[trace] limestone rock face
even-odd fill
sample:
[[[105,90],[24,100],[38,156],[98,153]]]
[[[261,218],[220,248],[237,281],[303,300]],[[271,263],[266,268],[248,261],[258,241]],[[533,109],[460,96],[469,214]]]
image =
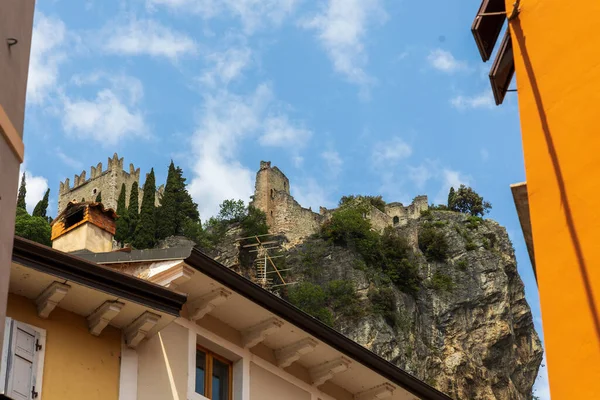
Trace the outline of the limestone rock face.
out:
[[[526,400],[532,399],[532,389],[542,358],[542,347],[534,326],[530,309],[525,299],[523,284],[517,272],[514,250],[505,229],[492,220],[478,220],[459,213],[439,211],[431,211],[428,216],[412,221],[398,229],[407,237],[412,245],[421,281],[419,290],[414,294],[403,293],[395,285],[382,283],[367,269],[360,255],[350,249],[331,245],[315,236],[287,250],[286,268],[293,268],[289,278],[298,281],[309,280],[324,285],[333,280],[351,281],[361,299],[361,308],[368,311],[356,319],[334,314],[334,327],[349,337],[415,376],[456,399],[471,400],[475,399]],[[444,262],[429,262],[418,248],[418,232],[426,223],[443,232],[449,244],[448,259]],[[368,292],[381,289],[379,285],[388,285],[394,299],[392,314],[385,315],[372,311],[376,309]],[[239,265],[230,241],[219,251],[224,261],[248,277],[252,277],[252,267]],[[433,281],[440,274],[448,278],[449,284],[442,288]]]

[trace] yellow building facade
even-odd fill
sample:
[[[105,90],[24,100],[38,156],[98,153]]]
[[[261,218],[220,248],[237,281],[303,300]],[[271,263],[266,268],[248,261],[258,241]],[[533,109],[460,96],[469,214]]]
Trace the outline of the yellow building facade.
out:
[[[600,316],[600,242],[598,238],[600,223],[600,152],[600,136],[598,132],[598,116],[600,104],[600,38],[598,21],[600,2],[593,0],[566,2],[553,0],[505,0],[509,16],[515,6],[519,13],[509,20],[515,67],[527,184],[520,189],[526,197],[514,195],[526,238],[531,237],[528,245],[535,267],[540,296],[550,387],[553,399],[600,399]]]

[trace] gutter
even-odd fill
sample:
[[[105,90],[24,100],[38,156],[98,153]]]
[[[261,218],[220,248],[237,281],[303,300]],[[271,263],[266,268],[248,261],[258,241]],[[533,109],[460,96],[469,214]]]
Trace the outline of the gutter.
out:
[[[12,258],[13,262],[55,276],[141,304],[153,309],[164,312],[173,316],[179,316],[181,308],[187,300],[187,296],[176,293],[161,286],[152,283],[85,260],[20,237],[15,236]]]
[[[288,302],[274,295],[206,255],[199,250],[194,248],[185,263],[253,302],[263,307],[279,317],[298,327],[351,358],[415,395],[424,400],[452,400],[450,397],[409,374],[401,369],[318,320],[297,308]]]

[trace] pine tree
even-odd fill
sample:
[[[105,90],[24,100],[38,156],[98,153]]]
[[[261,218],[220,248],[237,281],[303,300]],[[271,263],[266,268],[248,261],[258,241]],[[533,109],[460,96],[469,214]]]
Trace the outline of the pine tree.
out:
[[[196,203],[194,203],[186,187],[186,180],[183,176],[183,170],[179,167],[175,167],[173,161],[171,161],[168,172],[167,180],[161,203],[161,207],[157,209],[157,228],[156,235],[157,239],[163,239],[169,236],[176,235],[183,235],[188,236],[190,231],[195,231],[194,225],[199,225],[200,221]],[[193,236],[198,236],[194,233]]]
[[[26,209],[26,178],[25,173],[23,173],[17,199],[17,208]]]
[[[95,202],[101,203],[102,201],[101,192],[98,192],[97,196],[96,197]]]
[[[126,187],[123,182],[121,189],[118,199],[117,206],[117,212],[118,218],[116,222],[116,231],[114,237],[117,242],[122,243],[128,241],[129,231],[129,220],[128,211],[126,207]]]
[[[37,216],[42,217],[47,219],[47,210],[49,201],[49,197],[50,189],[48,188],[42,200],[39,201],[36,205],[33,211],[32,216]]]
[[[156,193],[155,176],[152,168],[151,172],[147,175],[146,182],[144,183],[142,203],[140,210],[139,221],[135,230],[133,241],[134,248],[143,249],[151,248],[155,244],[156,224],[156,220],[155,197]]]
[[[127,236],[128,241],[132,241],[134,236],[135,230],[137,226],[139,219],[139,190],[137,180],[132,185],[129,200],[128,214],[129,222],[129,232]]]

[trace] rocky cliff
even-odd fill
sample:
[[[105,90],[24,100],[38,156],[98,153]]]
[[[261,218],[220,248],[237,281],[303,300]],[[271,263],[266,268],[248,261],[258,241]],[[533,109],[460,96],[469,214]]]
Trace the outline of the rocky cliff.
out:
[[[416,273],[415,284],[408,289],[399,278],[393,279],[364,258],[365,251],[349,246],[334,245],[317,234],[286,250],[279,267],[288,269],[285,279],[297,284],[277,289],[278,293],[381,356],[456,399],[531,399],[533,386],[542,358],[542,347],[534,328],[530,309],[525,299],[523,284],[517,272],[514,250],[505,229],[495,222],[448,211],[428,211],[420,218],[394,229],[411,250],[407,263]],[[251,255],[235,244],[240,231],[233,225],[224,240],[211,252],[217,259],[250,278],[255,276]],[[443,256],[431,257],[424,250],[422,233],[428,229],[445,242]]]

